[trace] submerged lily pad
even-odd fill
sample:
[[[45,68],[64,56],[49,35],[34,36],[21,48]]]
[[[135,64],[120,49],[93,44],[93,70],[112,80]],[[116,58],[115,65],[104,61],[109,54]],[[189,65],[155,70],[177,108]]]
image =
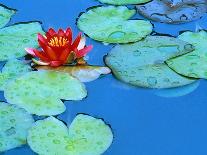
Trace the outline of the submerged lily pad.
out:
[[[1,73],[0,74],[0,90],[3,90],[6,85],[7,87],[7,83],[11,80],[17,77],[18,76],[19,76],[31,71],[32,70],[30,66],[27,64],[19,60],[15,59],[13,60],[11,60],[6,63],[3,68]]]
[[[17,24],[7,27],[0,29],[0,61],[4,61],[9,59],[18,58],[26,55],[26,53],[24,49],[26,47],[31,47],[36,48],[38,47],[37,38],[37,33],[44,33],[41,26],[39,22],[32,22],[30,23],[23,23]]]
[[[10,9],[2,5],[0,5],[0,28],[4,27],[10,20],[13,14],[14,15],[16,11],[17,10],[11,9]]]
[[[79,65],[81,66],[66,66],[56,67],[42,66],[37,66],[36,69],[41,70],[52,70],[62,72],[68,73],[80,80],[82,82],[88,82],[93,81],[100,77],[100,75],[108,74],[112,71],[107,67],[93,66]]]
[[[179,75],[173,71],[164,63],[167,59],[181,55],[190,52],[194,49],[191,44],[185,42],[172,37],[160,36],[149,36],[143,40],[133,44],[123,45],[118,45],[114,48],[112,50],[107,56],[105,60],[106,64],[112,69],[112,71],[116,78],[124,82],[137,86],[152,88],[167,88],[176,87],[189,84],[193,82],[194,80],[183,77]]]
[[[60,99],[69,100],[80,100],[87,95],[84,85],[78,80],[72,77],[66,73],[61,73],[54,71],[36,71],[27,73],[22,76],[15,79],[8,83],[4,93],[5,97],[9,103],[17,105],[25,109],[30,113],[42,116],[43,115],[56,115],[61,113],[65,111],[65,107]]]
[[[113,135],[111,130],[109,126],[104,123],[101,119],[97,119],[87,115],[80,114],[76,116],[76,117],[68,129],[63,122],[60,121],[53,117],[50,117],[44,120],[37,121],[34,126],[30,129],[29,134],[27,139],[29,145],[33,151],[39,154],[44,154],[44,155],[48,154],[53,155],[51,154],[66,155],[100,155],[106,151],[111,144],[113,139]]]
[[[136,4],[140,4],[145,3],[151,1],[149,0],[99,0],[100,2],[108,4],[117,5],[121,5]]]
[[[31,115],[30,115],[23,109],[16,107],[18,106],[11,105],[1,102],[0,103],[0,152],[2,152],[13,148],[18,147],[24,144],[26,144],[26,140],[29,128],[31,127],[34,121]]]
[[[180,39],[190,43],[194,45],[195,46],[195,50],[194,51],[190,53],[177,58],[171,59],[167,61],[168,66],[180,74],[184,75],[188,77],[199,78],[203,78],[207,79],[207,32],[205,31],[202,31],[198,32],[185,32],[178,37]]]
[[[189,22],[200,18],[207,12],[207,4],[206,0],[153,0],[153,1],[146,4],[141,5],[137,5],[138,12],[147,18],[155,21],[174,24],[181,23]]]
[[[80,29],[90,37],[95,40],[96,40],[108,43],[124,43],[135,42],[140,40],[145,37],[152,32],[152,25],[149,21],[141,20],[129,20],[136,12],[136,10],[129,10],[127,7],[123,6],[117,6],[119,7],[111,6],[101,6],[103,7],[98,7],[90,9],[89,11],[81,15],[78,20],[77,24]]]

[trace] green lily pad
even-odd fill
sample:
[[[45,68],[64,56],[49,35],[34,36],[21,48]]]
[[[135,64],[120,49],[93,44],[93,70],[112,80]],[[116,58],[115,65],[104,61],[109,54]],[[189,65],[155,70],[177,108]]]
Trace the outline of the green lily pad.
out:
[[[111,130],[109,126],[104,123],[101,119],[97,119],[87,115],[80,114],[76,116],[76,117],[68,129],[64,123],[53,117],[50,117],[44,120],[37,121],[34,126],[30,129],[27,140],[29,145],[34,152],[45,155],[48,154],[53,155],[51,154],[66,155],[100,155],[106,151],[111,144],[113,139],[113,135]]]
[[[4,27],[10,20],[13,15],[15,14],[16,10],[5,7],[7,6],[0,5],[0,28]]]
[[[6,84],[11,80],[17,77],[18,76],[19,76],[31,71],[32,70],[30,66],[27,64],[19,60],[15,59],[13,60],[11,60],[6,63],[3,68],[1,73],[0,74],[0,90],[4,90],[4,87],[8,85]]]
[[[185,41],[190,43],[194,45],[195,46],[195,50],[192,52],[188,54],[181,56],[177,58],[171,59],[167,61],[168,66],[174,70],[178,73],[188,77],[198,78],[202,78],[207,79],[207,37],[207,33],[206,31],[194,32],[189,32],[189,31],[181,34],[178,38]]]
[[[149,0],[99,0],[100,2],[108,4],[117,5],[121,5],[136,4],[140,4],[145,3],[151,1]]]
[[[81,30],[94,40],[100,41],[108,43],[124,43],[135,42],[140,40],[145,37],[152,32],[152,28],[153,28],[152,24],[148,21],[142,20],[130,20],[130,18],[137,12],[134,9],[130,10],[127,7],[123,6],[117,6],[119,7],[111,6],[101,6],[103,7],[98,7],[90,9],[88,12],[82,14],[79,18],[77,22],[77,24],[80,30]]]
[[[108,67],[95,66],[82,65],[78,66],[63,66],[57,67],[43,66],[37,66],[36,69],[39,70],[52,70],[62,72],[68,73],[72,76],[78,79],[82,82],[89,82],[93,81],[97,79],[102,75],[108,74],[112,72],[111,71]]]
[[[112,71],[116,78],[122,81],[136,86],[152,88],[169,88],[176,87],[189,84],[193,82],[194,80],[178,75],[178,74],[170,69],[164,62],[170,58],[174,57],[190,52],[194,49],[191,44],[185,42],[172,37],[160,36],[149,36],[143,40],[133,44],[123,45],[118,45],[114,48],[112,50],[107,56],[105,60],[106,64],[112,69]]]
[[[7,86],[4,91],[5,97],[9,103],[17,105],[25,109],[32,114],[43,116],[48,115],[56,115],[61,113],[65,111],[65,107],[60,99],[69,100],[80,100],[86,97],[87,93],[83,84],[78,80],[72,77],[66,73],[61,73],[54,71],[36,71],[27,73],[20,77],[18,77],[14,80],[7,84]]]
[[[37,33],[44,33],[41,26],[39,22],[32,22],[30,23],[23,23],[17,24],[7,27],[0,29],[0,61],[4,61],[9,59],[18,58],[26,55],[24,48],[29,47],[37,48],[38,46],[37,37]]]
[[[1,152],[18,147],[24,144],[26,144],[26,140],[29,128],[31,127],[34,121],[31,115],[28,114],[24,109],[18,108],[18,107],[14,105],[10,105],[2,102],[0,102],[0,152]]]

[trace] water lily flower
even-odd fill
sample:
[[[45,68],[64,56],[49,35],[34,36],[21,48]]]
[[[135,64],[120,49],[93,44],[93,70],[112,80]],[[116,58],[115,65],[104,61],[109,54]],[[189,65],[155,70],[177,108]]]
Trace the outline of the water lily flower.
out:
[[[91,50],[93,46],[92,45],[86,46],[85,44],[86,40],[84,36],[83,38],[80,32],[73,42],[71,27],[66,29],[68,30],[64,31],[63,29],[59,29],[57,33],[54,29],[50,28],[46,34],[47,35],[44,35],[38,34],[38,42],[41,48],[41,50],[30,48],[25,48],[26,52],[35,57],[31,60],[33,60],[33,62],[39,65],[47,65],[55,67],[63,65],[73,63],[76,59],[77,63],[85,63],[83,57]]]

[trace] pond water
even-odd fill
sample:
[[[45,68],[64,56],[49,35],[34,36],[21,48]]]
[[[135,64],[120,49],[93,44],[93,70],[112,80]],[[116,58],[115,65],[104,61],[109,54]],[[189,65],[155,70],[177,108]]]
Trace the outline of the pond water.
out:
[[[181,88],[166,90],[156,90],[133,87],[118,81],[112,75],[108,75],[90,83],[86,83],[88,93],[88,97],[81,101],[66,101],[67,110],[62,114],[57,117],[69,124],[73,120],[77,113],[85,113],[95,117],[102,118],[112,127],[114,135],[114,140],[112,146],[103,154],[108,155],[206,155],[207,153],[207,81],[203,80]],[[14,1],[0,0],[1,3],[7,6],[18,10],[17,14],[11,20],[10,24],[22,21],[32,21],[37,20],[42,22],[45,30],[52,27],[57,29],[61,27],[64,28],[71,26],[75,34],[79,31],[76,25],[76,19],[80,13],[84,11],[91,6],[100,5],[97,1],[91,0],[60,0],[56,1],[46,0],[32,0],[28,1],[18,0]],[[175,25],[164,24],[153,22],[154,26],[154,32],[176,36],[182,31],[188,30],[195,31],[201,28],[207,30],[207,16],[204,16],[202,19],[185,24]],[[104,65],[103,57],[109,52],[113,45],[105,45],[88,38],[86,43],[95,45],[93,51],[88,54],[89,58],[88,63],[95,65]],[[27,145],[8,151],[1,154],[8,155],[30,155],[34,154]],[[143,19],[143,17],[137,15],[133,18]],[[1,101],[4,101],[3,92],[1,94]],[[132,8],[133,6],[128,6]]]

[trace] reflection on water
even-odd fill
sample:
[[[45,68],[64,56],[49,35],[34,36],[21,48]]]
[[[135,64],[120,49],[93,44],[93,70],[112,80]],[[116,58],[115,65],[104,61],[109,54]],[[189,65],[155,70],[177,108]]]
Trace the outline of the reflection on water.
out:
[[[179,97],[187,95],[191,93],[197,89],[200,83],[200,81],[197,81],[193,83],[188,85],[176,88],[161,89],[153,90],[153,93],[158,96],[160,97],[164,97],[168,98],[173,97]]]

